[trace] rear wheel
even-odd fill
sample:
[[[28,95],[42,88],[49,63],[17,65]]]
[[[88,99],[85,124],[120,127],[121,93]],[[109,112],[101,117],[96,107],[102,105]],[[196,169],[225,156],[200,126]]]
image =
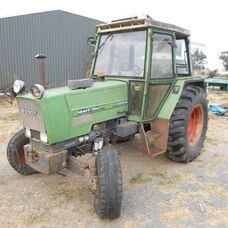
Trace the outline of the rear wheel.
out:
[[[7,158],[9,163],[12,167],[14,170],[23,175],[29,175],[37,173],[37,171],[33,169],[29,166],[26,163],[24,155],[24,145],[25,145],[29,143],[29,139],[25,137],[23,128],[22,130],[18,131],[11,139],[8,144],[7,151]]]
[[[187,86],[184,90],[182,95],[171,117],[170,122],[169,134],[167,156],[171,159],[175,161],[185,162],[189,162],[196,158],[200,153],[200,151],[203,146],[207,129],[208,121],[208,102],[206,98],[206,92],[201,88],[194,86]]]
[[[97,190],[95,195],[94,204],[95,210],[98,216],[102,219],[115,219],[119,217],[121,212],[122,192],[122,177],[120,163],[117,152],[116,150],[100,150],[96,158],[96,164],[98,180],[97,183]]]

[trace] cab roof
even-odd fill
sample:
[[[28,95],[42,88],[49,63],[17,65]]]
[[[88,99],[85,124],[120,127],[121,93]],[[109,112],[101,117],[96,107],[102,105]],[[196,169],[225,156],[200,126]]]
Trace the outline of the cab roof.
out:
[[[137,16],[123,19],[113,21],[110,23],[101,24],[96,26],[96,29],[97,33],[103,33],[117,31],[134,29],[141,28],[151,27],[158,28],[162,29],[169,30],[183,34],[187,36],[189,36],[191,35],[190,31],[181,27],[171,24],[158,21],[157,21],[153,19],[149,16],[148,15],[144,18],[138,18]]]

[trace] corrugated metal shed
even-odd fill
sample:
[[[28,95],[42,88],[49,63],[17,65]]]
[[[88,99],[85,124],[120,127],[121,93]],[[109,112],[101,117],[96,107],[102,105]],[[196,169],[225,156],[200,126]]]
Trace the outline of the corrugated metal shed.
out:
[[[38,64],[34,57],[36,54],[41,53],[47,55],[47,59],[45,61],[45,71],[48,82],[53,87],[65,85],[67,80],[81,78],[85,77],[88,60],[89,45],[87,43],[87,38],[94,35],[96,25],[103,22],[63,11],[58,10],[56,11],[51,11],[26,15],[4,18],[0,18],[0,87],[14,78],[18,77],[25,81],[28,86],[39,81],[38,74]]]

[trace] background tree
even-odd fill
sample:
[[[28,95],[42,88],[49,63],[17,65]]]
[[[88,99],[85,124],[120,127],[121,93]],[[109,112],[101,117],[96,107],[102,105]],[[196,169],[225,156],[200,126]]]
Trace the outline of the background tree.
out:
[[[203,51],[197,48],[193,50],[192,56],[193,68],[195,69],[202,70],[200,69],[205,69],[205,64],[207,63],[206,58],[207,60],[207,57],[205,53],[203,53]]]
[[[226,72],[227,70],[228,72],[228,51],[224,51],[219,54],[219,58],[222,62],[223,66]]]

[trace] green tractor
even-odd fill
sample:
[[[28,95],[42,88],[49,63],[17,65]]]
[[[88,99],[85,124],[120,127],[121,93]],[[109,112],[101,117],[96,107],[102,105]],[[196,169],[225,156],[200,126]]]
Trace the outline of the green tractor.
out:
[[[148,16],[142,19],[135,17],[113,21],[108,24],[101,24],[96,27],[96,37],[87,39],[90,45],[94,46],[90,77],[82,80],[69,80],[67,87],[57,88],[45,90],[41,84],[34,84],[30,89],[30,93],[24,93],[24,82],[16,80],[14,84],[14,91],[17,95],[21,123],[23,128],[12,137],[8,144],[7,153],[9,163],[17,172],[23,175],[30,175],[38,172],[46,174],[57,173],[66,168],[71,170],[81,175],[87,175],[94,197],[94,205],[97,215],[101,218],[114,219],[119,217],[121,212],[122,190],[122,177],[120,163],[117,151],[113,149],[107,149],[106,145],[132,139],[136,134],[140,134],[145,153],[152,157],[165,153],[172,160],[186,163],[190,162],[198,156],[204,143],[208,122],[208,105],[204,80],[193,77],[193,72],[189,39],[190,31],[170,24],[155,21]],[[38,55],[42,62],[45,56]],[[87,159],[81,159],[82,155],[86,155]],[[41,77],[43,71],[41,66]]]

